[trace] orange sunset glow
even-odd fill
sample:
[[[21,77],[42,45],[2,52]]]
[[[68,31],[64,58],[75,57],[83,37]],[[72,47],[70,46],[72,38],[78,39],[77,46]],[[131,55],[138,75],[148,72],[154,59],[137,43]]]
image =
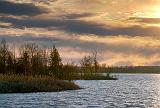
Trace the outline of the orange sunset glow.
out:
[[[40,0],[0,0],[0,39],[4,38],[10,43],[14,43],[18,45],[29,42],[34,42],[45,46],[49,46],[55,44],[59,50],[61,55],[64,60],[63,63],[67,60],[75,62],[80,60],[82,58],[81,55],[85,55],[90,52],[95,50],[99,52],[98,57],[100,63],[104,63],[108,65],[123,66],[133,65],[137,66],[160,65],[160,0],[126,0],[105,0]]]

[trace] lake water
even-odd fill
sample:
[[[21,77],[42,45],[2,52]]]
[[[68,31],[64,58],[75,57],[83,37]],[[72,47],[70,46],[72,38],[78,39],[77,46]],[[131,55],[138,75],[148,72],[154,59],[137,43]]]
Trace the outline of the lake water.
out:
[[[78,84],[82,87],[84,88],[84,89],[73,91],[56,92],[48,93],[37,93],[15,94],[0,94],[0,108],[32,108],[81,108],[128,108],[160,108],[160,75],[154,74],[119,74],[118,76],[119,80],[115,81],[76,81],[76,84]]]

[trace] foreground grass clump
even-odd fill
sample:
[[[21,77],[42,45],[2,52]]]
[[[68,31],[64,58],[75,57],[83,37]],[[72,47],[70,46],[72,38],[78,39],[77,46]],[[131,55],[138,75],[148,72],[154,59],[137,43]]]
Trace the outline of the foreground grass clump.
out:
[[[80,87],[72,82],[65,81],[59,80],[54,79],[53,77],[45,76],[31,76],[15,75],[2,75],[1,73],[0,78],[0,93],[19,93],[36,92],[53,92],[67,90],[73,90],[80,89]]]

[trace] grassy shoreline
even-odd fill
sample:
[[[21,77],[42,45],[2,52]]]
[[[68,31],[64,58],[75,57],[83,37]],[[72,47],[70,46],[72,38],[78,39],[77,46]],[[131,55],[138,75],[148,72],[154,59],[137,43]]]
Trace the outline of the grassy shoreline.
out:
[[[76,76],[71,79],[74,80],[117,80],[119,79],[115,77],[110,75],[108,76],[95,74],[93,75],[88,74],[90,75],[88,75]]]
[[[54,78],[55,77],[47,76],[43,76],[45,75],[40,76],[38,75],[34,76],[30,75],[31,76],[23,75],[16,75],[0,74],[0,93],[25,93],[42,92],[56,92],[68,90],[76,90],[81,89],[80,87],[73,82],[67,80],[70,80],[68,79],[63,78],[59,80]],[[116,80],[118,79],[112,76],[93,75],[85,75],[81,76],[77,75],[79,76],[73,77],[72,76],[71,80]]]
[[[40,92],[54,92],[68,90],[77,90],[81,88],[77,85],[75,83],[61,80],[54,79],[53,77],[45,76],[31,76],[15,75],[0,75],[0,93],[23,93]]]

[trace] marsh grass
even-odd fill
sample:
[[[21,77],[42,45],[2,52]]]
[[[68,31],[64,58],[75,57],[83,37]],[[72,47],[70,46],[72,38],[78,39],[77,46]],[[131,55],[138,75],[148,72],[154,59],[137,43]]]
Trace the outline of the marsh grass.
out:
[[[67,90],[73,90],[80,89],[80,87],[72,82],[65,81],[61,80],[58,80],[52,77],[48,76],[32,76],[16,75],[4,75],[0,74],[0,93],[18,93],[35,92],[51,92]]]

